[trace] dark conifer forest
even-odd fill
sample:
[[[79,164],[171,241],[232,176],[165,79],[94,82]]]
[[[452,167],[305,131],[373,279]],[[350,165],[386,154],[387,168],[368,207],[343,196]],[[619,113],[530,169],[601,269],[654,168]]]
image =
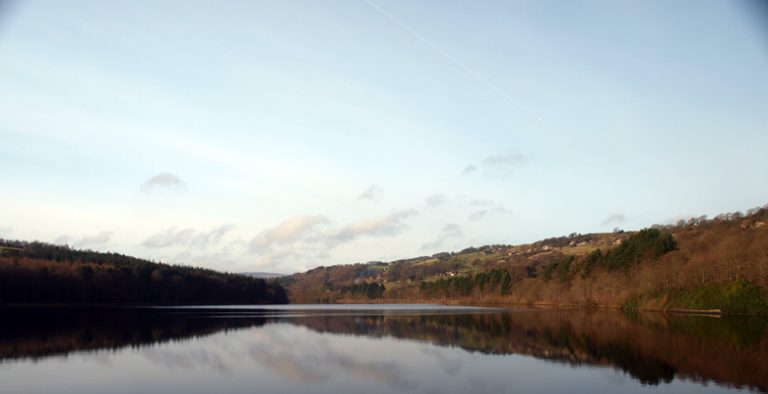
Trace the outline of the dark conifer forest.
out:
[[[0,303],[12,304],[19,303],[47,304],[56,303],[203,304],[281,304],[289,302],[283,286],[272,281],[194,267],[163,264],[115,253],[105,253],[86,250],[78,250],[65,246],[36,242],[0,240]]]

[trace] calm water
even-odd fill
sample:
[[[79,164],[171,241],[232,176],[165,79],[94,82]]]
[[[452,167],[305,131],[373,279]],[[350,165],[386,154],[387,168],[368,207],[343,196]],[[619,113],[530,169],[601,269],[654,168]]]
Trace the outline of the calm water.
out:
[[[768,335],[764,319],[624,314],[607,311],[537,311],[425,306],[293,306],[279,307],[211,307],[116,309],[59,308],[0,309],[0,393],[435,393],[615,393],[708,393],[741,391],[764,392],[768,385]]]

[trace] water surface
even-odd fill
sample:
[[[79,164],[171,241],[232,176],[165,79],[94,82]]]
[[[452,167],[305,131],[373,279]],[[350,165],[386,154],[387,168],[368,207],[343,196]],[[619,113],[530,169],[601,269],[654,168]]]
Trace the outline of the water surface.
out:
[[[765,319],[740,317],[674,316],[658,314],[627,315],[611,311],[561,311],[405,305],[160,307],[148,308],[0,308],[0,393],[334,393],[583,393],[606,392],[639,393],[764,392],[768,385],[768,338]]]

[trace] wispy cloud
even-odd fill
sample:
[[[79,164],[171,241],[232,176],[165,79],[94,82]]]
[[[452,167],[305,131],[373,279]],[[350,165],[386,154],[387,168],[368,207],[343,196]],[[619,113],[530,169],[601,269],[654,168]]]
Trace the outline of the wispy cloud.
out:
[[[425,199],[425,203],[427,207],[433,208],[441,206],[445,204],[445,196],[442,194],[432,194]]]
[[[422,245],[422,250],[434,250],[445,245],[446,242],[450,240],[462,237],[463,233],[460,227],[456,224],[447,224],[441,231],[437,237],[436,240]]]
[[[478,221],[484,218],[489,214],[508,214],[512,212],[502,204],[489,200],[474,200],[470,202],[470,206],[476,209],[469,215],[467,219],[471,221]]]
[[[329,251],[339,246],[363,237],[385,237],[398,235],[407,229],[406,220],[418,212],[413,209],[407,209],[394,211],[384,215],[363,219],[344,225],[333,224],[328,218],[318,215],[300,215],[287,219],[275,226],[261,231],[248,243],[248,250],[251,255],[255,256],[260,267],[267,267],[271,269],[284,270],[283,264],[292,260],[299,260],[308,261],[324,259],[329,256]]]
[[[472,174],[478,171],[478,167],[473,164],[469,164],[471,165],[468,165],[463,169],[461,174],[464,176],[467,176]]]
[[[141,190],[145,192],[149,192],[157,190],[169,190],[179,192],[187,189],[187,184],[183,181],[175,174],[167,172],[163,172],[153,176],[145,181],[142,185]]]
[[[689,215],[681,214],[680,214],[662,221],[661,224],[668,225],[673,225],[677,224],[681,221],[686,222],[691,219],[696,217],[696,216],[688,214]]]
[[[377,185],[374,184],[370,186],[364,192],[357,196],[357,200],[366,200],[377,201],[379,197],[383,191],[383,189]]]
[[[151,248],[164,248],[178,246],[185,246],[194,247],[202,249],[219,244],[223,237],[231,231],[235,226],[231,224],[224,224],[209,231],[201,231],[191,228],[183,228],[171,227],[147,237],[142,243],[143,246]]]
[[[162,248],[186,244],[190,242],[197,233],[197,231],[191,228],[186,228],[180,229],[173,227],[171,227],[162,232],[154,234],[145,239],[142,243],[143,246],[153,248]]]
[[[518,166],[527,160],[526,156],[518,152],[511,151],[506,153],[488,156],[482,159],[478,165],[470,164],[461,172],[464,177],[480,171],[491,176],[504,177],[509,177],[517,170]]]
[[[602,221],[602,225],[619,224],[623,224],[626,220],[626,218],[624,214],[620,213],[614,213]]]
[[[509,152],[504,154],[488,156],[482,160],[482,165],[486,167],[493,168],[507,168],[515,165],[525,160],[527,158],[520,153],[516,152]]]
[[[86,248],[99,246],[108,243],[111,239],[114,233],[110,231],[102,231],[94,235],[88,235],[78,238],[67,235],[61,235],[55,239],[54,243],[64,245],[70,245],[76,248]]]
[[[225,235],[235,228],[235,226],[231,224],[225,224],[207,232],[203,231],[199,232],[191,241],[191,245],[196,247],[205,248],[210,245],[214,245],[218,244]]]
[[[220,266],[231,267],[235,267],[238,263],[238,258],[242,253],[242,245],[230,242],[220,249],[212,251],[203,250],[203,252],[198,252],[194,249],[185,248],[179,253],[170,257],[170,262],[204,266],[214,262]],[[237,250],[234,250],[233,246],[237,246]]]
[[[109,242],[113,236],[113,232],[109,231],[104,231],[92,236],[87,236],[83,237],[80,241],[78,241],[76,245],[81,247],[101,245]]]
[[[321,215],[297,215],[281,222],[275,226],[262,230],[247,243],[247,254],[253,258],[256,266],[260,269],[283,271],[292,269],[287,266],[301,261],[306,265],[314,261],[326,258],[330,247],[328,240],[331,232],[329,219]]]
[[[350,241],[361,236],[371,235],[374,236],[389,236],[399,234],[406,226],[403,221],[407,218],[417,214],[417,211],[413,209],[394,211],[389,214],[362,220],[346,225],[334,236],[340,243]]]
[[[291,218],[287,219],[274,227],[263,230],[250,241],[250,248],[255,251],[265,247],[270,247],[283,244],[291,244],[303,240],[311,240],[317,238],[318,234],[316,230],[321,226],[326,224],[330,221],[322,215],[299,215]]]

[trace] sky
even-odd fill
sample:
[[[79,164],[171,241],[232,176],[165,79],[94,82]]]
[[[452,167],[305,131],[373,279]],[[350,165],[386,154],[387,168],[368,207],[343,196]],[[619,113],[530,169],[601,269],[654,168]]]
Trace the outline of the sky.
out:
[[[621,2],[607,1],[401,1],[397,0],[251,1],[0,1],[0,238],[44,241],[232,272],[298,272],[317,266],[405,258],[489,244],[519,244],[559,235],[641,228],[695,216],[741,211],[768,203],[768,13],[758,2],[707,0]]]

